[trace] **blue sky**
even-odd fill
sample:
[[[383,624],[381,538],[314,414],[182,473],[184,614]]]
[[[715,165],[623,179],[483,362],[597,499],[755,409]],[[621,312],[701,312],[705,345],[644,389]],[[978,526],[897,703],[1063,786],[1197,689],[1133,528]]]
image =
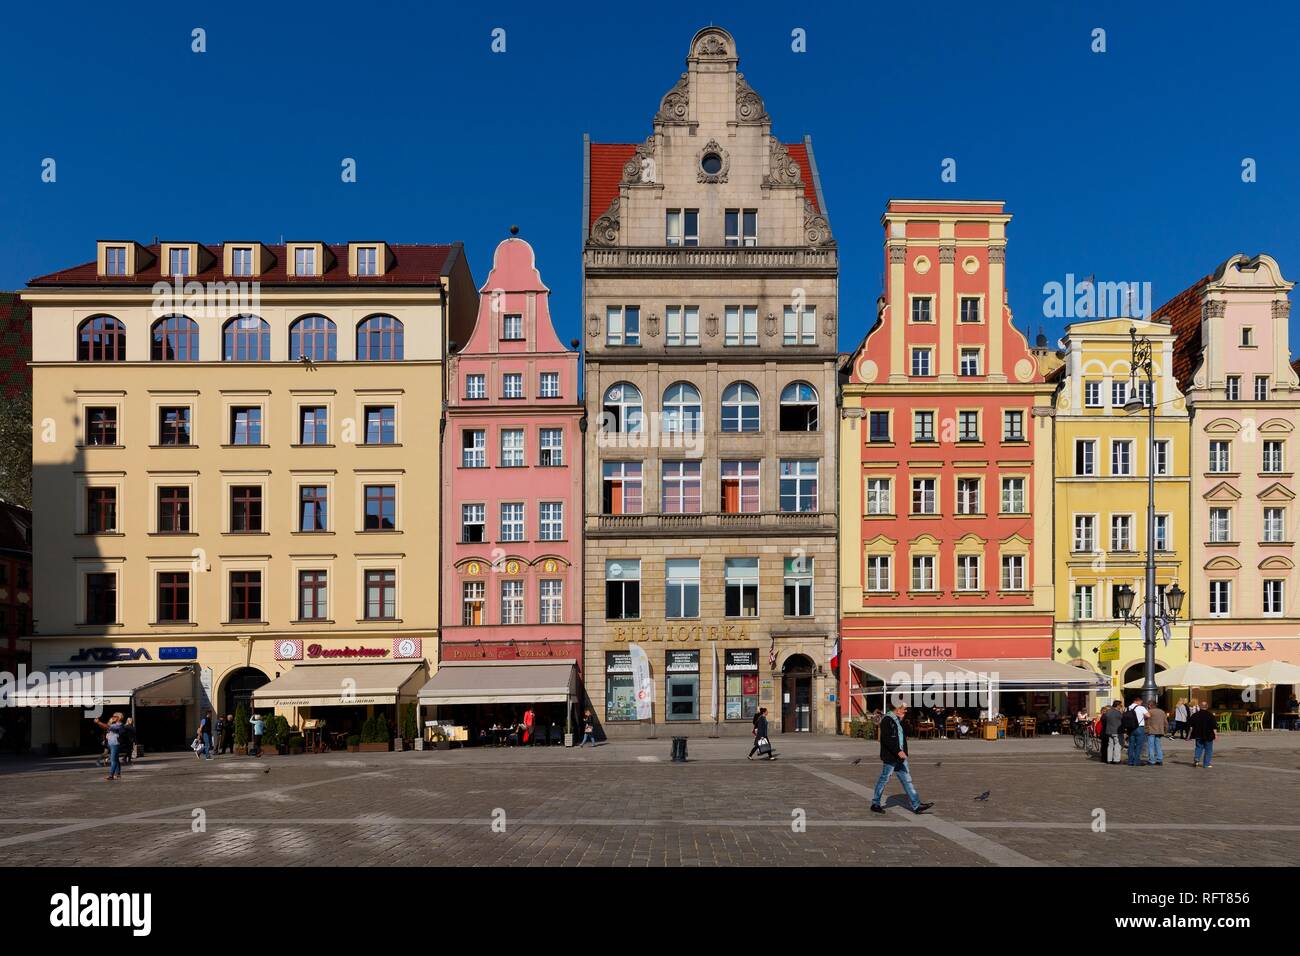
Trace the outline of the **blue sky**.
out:
[[[841,257],[841,347],[851,349],[866,330],[881,283],[881,211],[888,197],[1003,198],[1015,217],[1009,228],[1008,273],[1011,302],[1021,329],[1059,334],[1062,322],[1043,318],[1043,283],[1092,274],[1103,280],[1150,282],[1158,305],[1235,252],[1271,252],[1291,278],[1300,277],[1300,136],[1294,115],[1296,8],[1287,4],[969,3],[814,5],[754,2],[655,6],[400,2],[280,4],[146,3],[6,4],[1,16],[0,100],[0,288],[21,288],[28,278],[92,258],[96,238],[227,240],[299,238],[464,241],[476,280],[485,279],[492,248],[514,222],[535,246],[563,338],[578,334],[580,299],[581,140],[643,140],[660,98],[678,76],[693,31],[713,21],[736,35],[743,69],[786,141],[811,133]],[[342,158],[357,159],[358,182],[340,181]],[[190,52],[194,27],[207,30],[207,53]],[[45,157],[57,160],[57,183],[40,182]],[[957,182],[940,182],[941,162],[956,159]],[[1106,30],[1106,53],[1091,52],[1093,28]],[[506,30],[506,53],[491,52],[491,31]],[[793,29],[806,30],[807,53],[791,51]],[[1256,160],[1257,182],[1241,181],[1245,158]]]

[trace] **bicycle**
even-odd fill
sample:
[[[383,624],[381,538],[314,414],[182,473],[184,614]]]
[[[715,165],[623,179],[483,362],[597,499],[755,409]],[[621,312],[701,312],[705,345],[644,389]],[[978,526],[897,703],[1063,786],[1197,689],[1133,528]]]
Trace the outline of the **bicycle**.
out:
[[[1084,751],[1086,757],[1102,758],[1102,742],[1100,736],[1095,733],[1091,722],[1086,722],[1077,726],[1074,732],[1074,744],[1076,748]]]

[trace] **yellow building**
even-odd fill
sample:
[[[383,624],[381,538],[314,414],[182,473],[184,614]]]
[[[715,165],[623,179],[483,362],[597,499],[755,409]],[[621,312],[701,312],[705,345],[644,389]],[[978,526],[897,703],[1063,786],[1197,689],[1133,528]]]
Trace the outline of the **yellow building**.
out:
[[[392,722],[437,662],[439,451],[445,342],[467,339],[478,295],[460,246],[301,242],[282,245],[104,242],[91,262],[32,280],[22,298],[33,308],[33,444],[36,595],[33,670],[97,675],[106,709],[132,713],[145,748],[162,749],[187,744],[204,709],[231,714],[240,702],[299,721],[323,716],[332,730],[350,730],[378,709]],[[32,745],[85,746],[94,730],[71,695],[32,712]]]
[[[1122,409],[1130,396],[1131,328],[1151,340],[1156,420],[1155,447],[1156,580],[1159,593],[1177,582],[1185,592],[1196,590],[1189,576],[1189,419],[1185,399],[1177,387],[1173,366],[1174,335],[1167,324],[1117,317],[1070,324],[1064,338],[1065,364],[1057,371],[1055,477],[1056,589],[1055,658],[1060,661],[1093,668],[1112,677],[1112,697],[1132,697],[1121,685],[1141,675],[1145,655],[1141,628],[1120,620],[1115,595],[1125,584],[1135,592],[1133,612],[1136,616],[1145,597],[1144,572],[1147,538],[1148,470],[1148,412],[1129,414]],[[1157,670],[1187,662],[1191,637],[1186,621],[1173,624],[1168,642],[1157,636]]]

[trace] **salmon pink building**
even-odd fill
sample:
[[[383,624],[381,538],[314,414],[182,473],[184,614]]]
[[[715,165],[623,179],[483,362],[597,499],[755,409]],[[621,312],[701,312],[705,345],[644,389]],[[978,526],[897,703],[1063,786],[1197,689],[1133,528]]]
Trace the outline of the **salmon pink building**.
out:
[[[445,498],[442,527],[443,626],[439,671],[421,693],[423,704],[447,709],[438,713],[478,737],[478,730],[519,717],[530,707],[538,713],[538,724],[564,726],[576,701],[577,669],[581,660],[582,578],[582,451],[577,353],[566,349],[557,336],[549,311],[549,292],[537,270],[532,246],[513,236],[497,245],[492,268],[482,289],[478,318],[467,343],[449,343],[446,419],[443,431]]]
[[[893,200],[885,210],[885,288],[875,324],[845,365],[841,430],[841,609],[839,669],[842,727],[882,703],[881,691],[911,684],[916,690],[960,685],[972,674],[998,674],[1001,709],[1031,711],[1043,696],[1089,676],[1052,660],[1052,396],[1022,334],[1014,327],[1005,294],[1006,225],[1010,219],[1001,202]]]

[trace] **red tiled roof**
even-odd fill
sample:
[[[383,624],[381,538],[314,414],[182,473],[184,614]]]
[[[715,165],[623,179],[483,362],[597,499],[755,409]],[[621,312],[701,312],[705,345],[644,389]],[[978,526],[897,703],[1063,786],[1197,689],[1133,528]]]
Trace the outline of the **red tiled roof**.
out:
[[[393,266],[380,276],[350,276],[347,270],[347,244],[325,244],[335,258],[334,265],[320,277],[288,276],[284,245],[263,244],[271,254],[270,267],[261,275],[250,277],[263,284],[308,285],[437,285],[453,257],[453,251],[460,247],[456,244],[388,244],[394,258]],[[96,262],[92,261],[30,280],[28,286],[92,285],[101,286],[128,286],[151,285],[159,281],[172,281],[164,273],[159,244],[145,246],[153,259],[150,265],[133,276],[98,276]],[[209,269],[185,278],[197,281],[230,281],[239,278],[222,273],[222,244],[204,245],[215,257]]]
[[[29,364],[31,353],[31,311],[29,306],[22,302],[17,293],[3,291],[0,295],[0,397],[11,398],[32,386]]]
[[[1176,337],[1174,347],[1173,372],[1181,391],[1186,392],[1200,358],[1202,346],[1201,337],[1201,294],[1211,277],[1206,275],[1196,283],[1176,295],[1156,310],[1151,317],[1153,321],[1169,324]]]
[[[635,153],[637,144],[606,144],[590,143],[590,151],[588,228],[607,211],[614,200],[618,198],[623,166]],[[818,201],[808,149],[804,143],[785,144],[789,155],[799,166],[806,196],[817,213],[822,212]]]

